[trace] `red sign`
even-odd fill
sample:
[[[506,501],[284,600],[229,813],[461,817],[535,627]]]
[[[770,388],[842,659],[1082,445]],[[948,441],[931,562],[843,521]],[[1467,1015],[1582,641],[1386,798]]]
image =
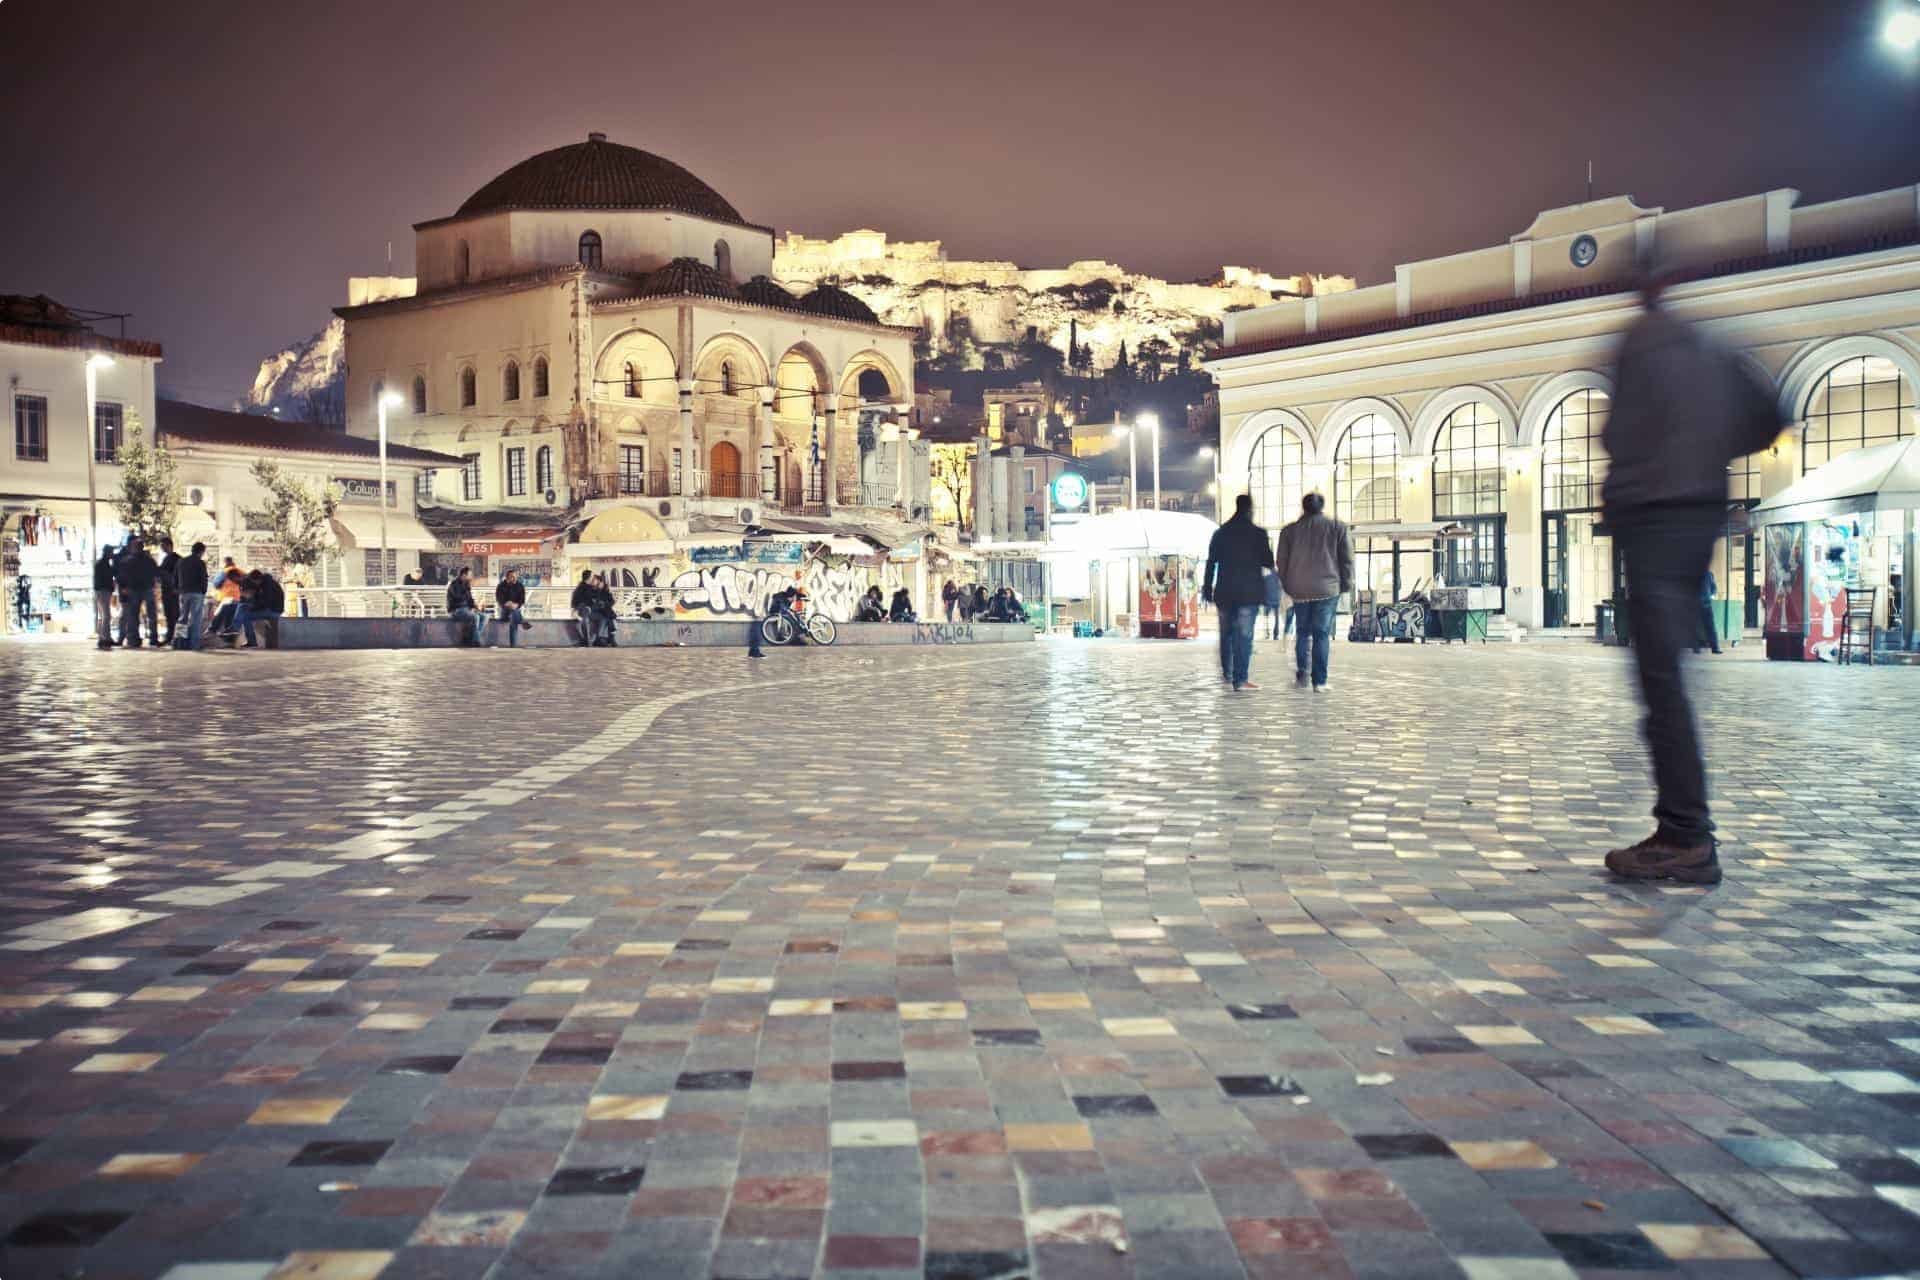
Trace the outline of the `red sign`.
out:
[[[462,545],[463,553],[472,556],[523,557],[528,558],[542,556],[544,543],[538,540],[466,539]]]

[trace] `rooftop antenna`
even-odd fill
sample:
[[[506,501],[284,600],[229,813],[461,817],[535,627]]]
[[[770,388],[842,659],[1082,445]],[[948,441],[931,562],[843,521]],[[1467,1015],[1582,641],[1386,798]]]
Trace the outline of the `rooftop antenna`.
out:
[[[1593,195],[1593,160],[1587,161],[1586,176],[1586,201],[1591,203]]]

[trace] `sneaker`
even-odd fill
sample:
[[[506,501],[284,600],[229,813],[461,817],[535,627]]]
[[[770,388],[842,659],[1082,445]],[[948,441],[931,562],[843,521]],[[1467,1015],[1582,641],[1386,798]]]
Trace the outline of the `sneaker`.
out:
[[[1672,879],[1683,883],[1709,885],[1720,883],[1722,872],[1717,857],[1717,844],[1712,838],[1695,845],[1679,844],[1666,839],[1657,833],[1633,845],[1606,853],[1604,864],[1610,872],[1625,879],[1648,880]]]

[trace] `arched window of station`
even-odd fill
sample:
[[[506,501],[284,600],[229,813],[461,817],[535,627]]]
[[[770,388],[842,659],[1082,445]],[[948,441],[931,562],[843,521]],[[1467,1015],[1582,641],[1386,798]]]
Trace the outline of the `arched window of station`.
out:
[[[1397,520],[1399,516],[1399,437],[1391,421],[1377,414],[1366,414],[1351,423],[1336,446],[1334,462],[1334,511],[1337,518],[1350,524]]]
[[[1255,522],[1274,533],[1298,516],[1305,489],[1305,446],[1297,434],[1283,424],[1267,428],[1255,441],[1249,460],[1247,493],[1252,497]]]
[[[546,398],[549,394],[549,364],[546,356],[540,356],[535,359],[533,373],[533,398]]]
[[[1804,474],[1852,450],[1895,441],[1916,433],[1916,389],[1892,360],[1877,355],[1852,358],[1833,367],[1815,384],[1807,400],[1802,446],[1802,468]]]
[[[1610,395],[1600,388],[1585,388],[1572,392],[1551,410],[1543,424],[1541,444],[1542,544],[1545,624],[1550,627],[1594,625],[1600,605],[1620,599],[1623,571],[1611,539],[1602,526],[1599,511],[1607,463],[1602,437],[1610,410]]]
[[[460,403],[462,407],[474,407],[477,402],[477,383],[475,371],[470,365],[462,368],[459,376],[460,396]]]
[[[602,265],[602,239],[597,231],[587,230],[580,235],[578,242],[578,261],[581,266],[590,270],[599,270]]]
[[[502,379],[502,399],[509,402],[518,401],[521,397],[521,385],[520,368],[517,361],[509,359],[504,367]]]
[[[1462,525],[1471,536],[1442,539],[1436,547],[1436,579],[1450,587],[1499,588],[1503,592],[1495,607],[1504,608],[1505,564],[1505,512],[1504,427],[1493,405],[1476,400],[1453,409],[1439,427],[1434,446],[1433,497],[1435,520]]]

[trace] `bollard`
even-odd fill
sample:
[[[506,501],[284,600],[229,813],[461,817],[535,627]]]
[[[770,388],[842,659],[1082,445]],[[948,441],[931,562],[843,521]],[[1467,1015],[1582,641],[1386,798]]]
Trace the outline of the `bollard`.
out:
[[[757,659],[766,657],[760,645],[762,619],[750,616],[749,627],[749,644],[747,657]]]

